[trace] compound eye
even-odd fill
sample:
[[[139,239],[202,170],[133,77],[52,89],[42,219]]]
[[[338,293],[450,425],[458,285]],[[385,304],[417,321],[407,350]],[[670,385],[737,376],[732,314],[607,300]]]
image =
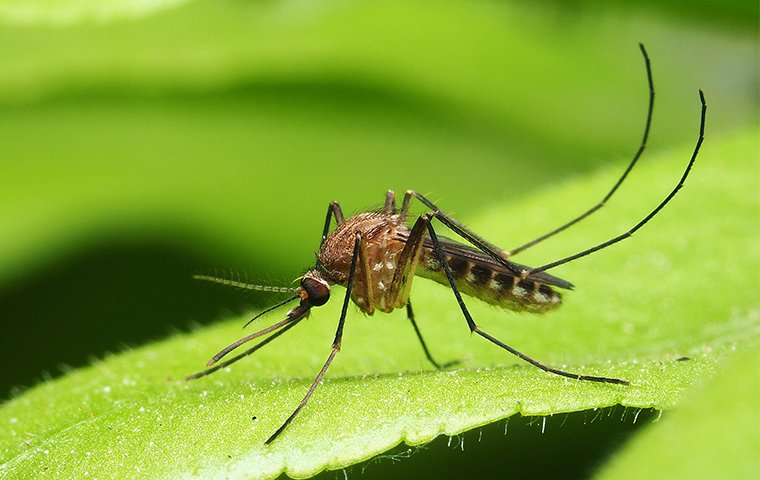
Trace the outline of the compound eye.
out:
[[[309,304],[313,306],[320,306],[324,304],[329,300],[330,294],[330,287],[324,280],[315,278],[306,275],[301,282],[301,288],[305,291],[307,298]]]

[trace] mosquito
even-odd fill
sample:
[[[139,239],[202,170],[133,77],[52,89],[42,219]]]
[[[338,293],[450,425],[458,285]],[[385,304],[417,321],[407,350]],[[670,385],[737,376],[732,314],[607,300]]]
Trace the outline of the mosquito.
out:
[[[703,92],[699,90],[701,109],[698,139],[687,165],[675,187],[651,212],[627,231],[606,241],[561,259],[533,268],[510,261],[513,256],[575,225],[603,207],[618,189],[640,158],[647,144],[654,106],[654,88],[649,56],[640,43],[647,75],[649,98],[645,127],[641,144],[621,176],[601,201],[580,215],[537,238],[511,250],[502,250],[465,226],[421,194],[412,190],[405,191],[399,210],[393,191],[387,191],[382,209],[345,217],[338,202],[331,202],[328,207],[315,266],[300,277],[300,286],[292,290],[293,295],[255,316],[249,323],[274,310],[295,301],[300,303],[286,313],[285,319],[240,339],[221,350],[208,363],[208,369],[189,376],[188,380],[204,377],[253,353],[307,318],[312,308],[323,305],[329,300],[332,285],[345,286],[342,308],[329,355],[303,398],[292,413],[264,443],[270,444],[280,435],[307,404],[340,349],[345,321],[350,300],[367,315],[404,308],[427,359],[436,369],[445,368],[456,362],[442,364],[435,360],[427,346],[416,322],[410,299],[412,281],[415,275],[430,279],[450,288],[466,321],[470,331],[545,372],[578,380],[623,385],[629,385],[627,380],[571,372],[548,366],[496,338],[478,326],[465,303],[463,294],[509,310],[542,313],[560,307],[562,299],[559,289],[570,290],[574,286],[569,282],[546,272],[551,269],[581,258],[629,238],[663,209],[683,186],[696,159],[704,137],[706,106]],[[197,276],[204,280],[258,290],[267,288],[215,277]],[[407,221],[412,201],[420,202],[426,210],[410,227]],[[248,350],[224,361],[219,361],[245,343],[271,333]],[[438,235],[433,225],[440,222],[466,243],[462,243]],[[333,220],[338,225],[331,231]]]

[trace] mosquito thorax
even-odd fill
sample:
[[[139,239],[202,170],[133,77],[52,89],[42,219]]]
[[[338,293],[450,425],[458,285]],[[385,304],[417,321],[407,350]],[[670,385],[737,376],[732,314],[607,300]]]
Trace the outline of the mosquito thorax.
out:
[[[302,277],[300,285],[296,291],[301,298],[302,303],[306,302],[311,306],[320,306],[325,304],[330,298],[330,284],[325,280],[320,272],[316,270],[311,270]]]

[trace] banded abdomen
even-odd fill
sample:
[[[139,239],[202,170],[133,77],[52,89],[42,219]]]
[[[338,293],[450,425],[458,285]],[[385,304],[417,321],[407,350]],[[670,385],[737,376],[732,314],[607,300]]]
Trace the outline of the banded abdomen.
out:
[[[490,257],[476,249],[444,238],[440,238],[442,250],[447,262],[451,268],[457,286],[461,293],[475,297],[488,303],[512,310],[541,313],[558,307],[561,303],[561,295],[551,287],[572,288],[572,284],[543,272],[532,275],[522,279]],[[446,286],[450,286],[444,271],[428,240],[427,240],[415,274],[432,280]],[[529,268],[513,263],[518,270]]]

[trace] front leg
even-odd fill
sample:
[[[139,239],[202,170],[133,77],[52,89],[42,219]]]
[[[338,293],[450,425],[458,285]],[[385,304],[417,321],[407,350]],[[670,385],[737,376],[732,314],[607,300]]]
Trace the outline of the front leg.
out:
[[[385,205],[384,203],[383,213],[389,215],[393,214],[396,210],[395,197],[395,192],[392,190],[388,190],[386,193]]]
[[[408,190],[405,194],[402,206],[401,213],[402,217],[407,214],[412,198],[416,198],[428,208],[433,210],[426,215],[436,218],[454,232],[472,245],[491,257],[510,272],[517,276],[522,276],[526,273],[519,269],[512,263],[508,261],[510,253],[499,248],[471,230],[448,214],[444,212],[424,196],[413,190]]]
[[[407,316],[413,328],[428,361],[437,369],[441,370],[460,363],[457,359],[443,364],[441,364],[435,360],[430,352],[415,320],[411,303],[409,300],[406,305]]]
[[[343,332],[348,306],[356,273],[357,261],[360,249],[360,245],[363,241],[361,235],[357,233],[355,238],[345,295],[336,331],[329,354],[323,366],[313,381],[306,394],[293,412],[283,423],[265,442],[265,444],[270,444],[281,434],[306,405],[314,392],[321,382],[324,376],[341,346]]]
[[[471,332],[475,333],[494,344],[534,366],[546,372],[561,376],[579,380],[625,385],[629,385],[629,381],[613,378],[580,374],[566,371],[546,365],[519,351],[486,332],[477,325],[469,311],[458,288],[451,268],[444,254],[436,233],[428,218],[427,229],[433,245],[433,251],[443,268],[451,289]],[[432,215],[432,212],[424,216]]]
[[[363,237],[358,240],[357,247],[358,262],[355,275],[354,300],[359,307],[368,315],[373,315],[376,308],[376,301],[374,287],[372,280],[370,262],[369,256],[367,250],[367,242]]]
[[[407,316],[429,362],[437,369],[444,369],[459,362],[453,361],[441,364],[434,359],[429,350],[416,323],[409,296],[412,280],[418,264],[424,245],[425,234],[429,221],[427,217],[423,216],[417,219],[406,241],[404,248],[398,258],[395,273],[389,289],[390,302],[397,308],[406,305]]]
[[[341,207],[337,201],[332,201],[328,206],[327,212],[320,244],[320,248],[324,244],[328,236],[332,218],[334,217],[338,225],[342,224],[345,220]]]

